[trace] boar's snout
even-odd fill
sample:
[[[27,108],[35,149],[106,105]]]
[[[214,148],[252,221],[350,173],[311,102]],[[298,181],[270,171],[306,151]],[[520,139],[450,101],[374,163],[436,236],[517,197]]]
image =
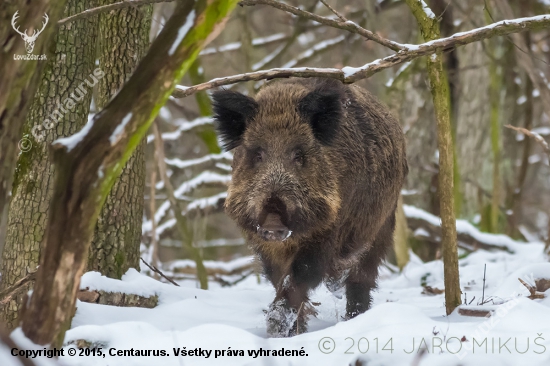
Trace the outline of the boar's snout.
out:
[[[266,203],[259,218],[258,233],[264,240],[271,241],[283,241],[290,236],[291,232],[285,223],[287,220],[286,205],[278,198],[271,197]]]
[[[281,218],[278,214],[273,214],[271,213],[266,215],[266,218],[264,224],[259,226],[259,233],[261,237],[265,240],[272,241],[283,241],[289,237],[292,232],[282,223]]]

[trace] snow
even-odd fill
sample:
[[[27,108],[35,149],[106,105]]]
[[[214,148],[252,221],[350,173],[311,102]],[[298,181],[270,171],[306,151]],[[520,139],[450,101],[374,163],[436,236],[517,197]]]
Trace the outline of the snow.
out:
[[[212,47],[203,49],[200,53],[201,57],[203,55],[215,54],[213,53],[221,52],[232,51],[240,49],[242,46],[242,42],[233,42],[217,47]],[[278,41],[283,40],[289,36],[283,33],[277,33],[272,35],[260,38],[256,38],[252,40],[252,46],[259,46],[270,43]]]
[[[542,136],[546,136],[550,135],[550,127],[538,127],[533,129],[532,132],[536,133]]]
[[[227,160],[232,160],[232,153],[228,152],[225,152],[220,154],[210,154],[196,159],[182,160],[178,158],[169,159],[165,159],[167,164],[173,166],[180,168],[187,168],[208,162],[220,161]]]
[[[212,280],[207,291],[199,289],[195,280],[178,280],[181,287],[159,282],[132,269],[119,280],[107,278],[96,272],[84,273],[80,288],[137,294],[143,296],[158,296],[159,303],[154,309],[119,307],[77,302],[77,311],[64,340],[64,355],[58,359],[60,365],[94,366],[99,365],[194,365],[339,365],[358,364],[403,366],[416,364],[427,365],[499,366],[514,365],[547,366],[550,361],[550,289],[544,292],[547,298],[532,300],[527,298],[528,293],[518,278],[532,285],[535,279],[550,279],[550,264],[543,254],[543,242],[520,243],[505,236],[482,233],[469,223],[458,219],[457,230],[495,244],[510,247],[511,252],[478,250],[459,260],[461,296],[470,303],[463,308],[490,311],[490,318],[463,316],[456,311],[446,317],[444,294],[422,295],[423,285],[438,289],[444,289],[444,273],[441,259],[424,263],[410,251],[411,260],[400,273],[394,273],[385,266],[380,267],[379,289],[373,293],[373,304],[371,309],[351,320],[342,321],[346,304],[345,295],[338,299],[322,284],[310,296],[318,315],[310,319],[308,332],[291,338],[268,338],[265,319],[275,295],[273,287],[262,277],[259,282],[254,274],[232,287],[224,287]],[[205,261],[205,267],[228,273],[251,264],[254,258],[247,256],[229,262]],[[92,342],[105,356],[68,356],[68,351],[75,348],[73,342],[83,339]],[[32,345],[19,328],[10,334],[20,349],[41,350],[43,346]],[[412,206],[405,206],[405,214],[426,220],[435,225],[439,225],[439,218]],[[162,269],[169,277],[177,268],[194,267],[192,260],[178,260],[164,265]],[[16,364],[8,348],[0,345],[0,365]],[[48,358],[32,359],[39,365],[53,364]],[[137,351],[148,354],[143,356],[123,356]],[[284,313],[291,321],[296,314]],[[166,356],[153,356],[162,351]]]
[[[53,145],[58,144],[64,145],[68,153],[79,143],[83,140],[94,124],[94,114],[88,114],[88,120],[85,126],[78,132],[70,136],[62,138],[56,139],[58,140],[53,141]]]
[[[174,42],[170,48],[168,52],[169,55],[172,56],[188,32],[192,27],[194,23],[195,17],[195,10],[193,9],[188,15],[185,22],[179,30],[176,38]]]
[[[183,133],[202,126],[209,125],[213,123],[213,118],[209,116],[207,117],[200,117],[190,121],[183,119],[175,119],[174,124],[178,126],[177,130],[170,132],[166,132],[161,134],[162,140],[176,140],[181,137],[182,132]],[[154,139],[154,135],[152,134],[147,136],[147,143],[151,143]]]
[[[466,220],[456,220],[456,229],[458,234],[467,234],[474,238],[479,242],[485,243],[499,247],[503,247],[512,252],[523,251],[527,246],[527,244],[522,242],[516,241],[505,235],[499,234],[491,234],[482,232]],[[407,205],[403,205],[405,216],[424,220],[435,226],[440,226],[441,221],[440,218],[416,207]],[[535,243],[538,245],[544,245],[541,243]]]
[[[423,11],[425,12],[426,16],[432,19],[434,19],[436,18],[435,15],[429,7],[423,0],[419,0],[422,4]]]
[[[311,294],[312,301],[321,303],[315,307],[319,315],[309,321],[309,332],[290,338],[267,338],[264,309],[268,308],[274,297],[274,289],[264,279],[258,284],[254,275],[233,287],[223,288],[211,282],[209,291],[193,288],[195,282],[181,281],[182,288],[158,282],[133,270],[128,271],[120,281],[104,277],[95,272],[84,273],[80,287],[108,291],[119,291],[159,297],[159,305],[153,309],[117,307],[77,302],[77,311],[65,339],[65,355],[58,359],[62,365],[296,365],[346,365],[359,360],[370,365],[411,365],[416,358],[422,358],[422,365],[451,365],[478,366],[490,362],[492,366],[521,364],[541,366],[550,363],[550,321],[550,299],[529,300],[517,277],[531,283],[531,278],[550,278],[550,263],[546,263],[540,245],[525,243],[525,250],[516,253],[476,251],[460,261],[461,287],[469,301],[475,300],[467,307],[494,311],[492,318],[479,318],[460,316],[456,312],[445,317],[444,295],[422,295],[421,281],[432,287],[443,288],[443,267],[441,261],[423,263],[414,256],[401,274],[393,274],[382,268],[378,291],[373,294],[374,302],[370,310],[349,321],[340,320],[345,311],[345,298],[337,300],[323,284]],[[68,343],[83,338],[101,348],[106,357],[70,357],[66,352],[75,346]],[[251,256],[229,262],[205,262],[208,268],[219,268],[228,272],[251,262]],[[167,356],[117,356],[117,351],[132,350],[163,350]],[[24,349],[43,349],[29,344],[18,328],[11,336]],[[497,300],[485,305],[478,305],[482,293],[483,267],[487,263],[485,297]],[[1,365],[9,365],[13,359],[4,346],[0,351]],[[293,356],[266,356],[260,349],[280,352],[295,351]],[[168,264],[168,269],[190,265],[192,261],[179,261]],[[417,353],[421,347],[428,351],[422,356]],[[50,360],[37,358],[40,365]],[[229,350],[238,356],[226,356]],[[188,351],[186,356],[181,355],[182,350]],[[189,355],[196,350],[199,355]],[[178,349],[181,356],[174,356]]]
[[[280,45],[280,46],[276,48],[273,52],[264,57],[263,59],[256,63],[252,65],[252,70],[256,71],[262,68],[272,60],[281,52],[284,47],[285,49],[285,45]]]
[[[110,137],[109,140],[112,146],[118,142],[122,136],[125,127],[131,119],[133,113],[129,113],[122,119],[121,123],[117,125],[117,126]]]
[[[311,48],[305,51],[300,54],[294,59],[290,60],[290,61],[283,65],[283,68],[289,68],[294,66],[302,60],[310,57],[316,52],[318,52],[344,41],[346,37],[344,35],[331,39],[323,41],[315,45]]]
[[[214,206],[220,199],[225,199],[227,196],[227,192],[223,192],[216,195],[210,197],[202,198],[195,200],[188,205],[187,207],[187,211],[190,211],[196,209],[203,209],[210,206]]]
[[[394,77],[389,79],[385,85],[387,87],[392,87],[394,82],[395,78],[399,77],[411,64],[411,62],[410,61],[402,64],[396,73]]]

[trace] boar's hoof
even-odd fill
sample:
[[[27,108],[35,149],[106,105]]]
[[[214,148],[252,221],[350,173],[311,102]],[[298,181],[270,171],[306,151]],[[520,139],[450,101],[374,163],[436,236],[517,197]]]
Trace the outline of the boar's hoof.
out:
[[[296,334],[296,329],[297,311],[289,307],[285,299],[280,299],[273,302],[270,306],[266,316],[267,324],[267,331],[270,336],[275,337],[288,337]],[[300,327],[301,333],[306,331],[305,324]]]

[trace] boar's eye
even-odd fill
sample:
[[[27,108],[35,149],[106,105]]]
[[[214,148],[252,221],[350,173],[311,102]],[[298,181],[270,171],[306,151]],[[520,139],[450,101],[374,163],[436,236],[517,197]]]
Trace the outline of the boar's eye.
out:
[[[264,159],[264,152],[260,149],[256,149],[254,153],[254,159],[253,157],[254,163],[259,163],[263,161]]]
[[[296,149],[298,150],[293,151],[292,156],[292,160],[296,163],[300,165],[303,165],[305,159],[304,152],[300,149]]]

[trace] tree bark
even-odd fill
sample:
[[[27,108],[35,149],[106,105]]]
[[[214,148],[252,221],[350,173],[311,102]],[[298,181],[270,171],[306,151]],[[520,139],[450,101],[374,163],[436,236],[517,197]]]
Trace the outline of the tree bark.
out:
[[[66,26],[61,26],[57,35],[55,54],[49,59],[40,83],[40,87],[34,98],[24,125],[24,132],[32,145],[30,150],[21,154],[18,159],[15,173],[7,227],[7,235],[0,270],[2,277],[0,291],[10,286],[38,265],[42,240],[46,228],[52,194],[54,169],[48,146],[57,138],[70,135],[79,130],[87,121],[92,91],[86,82],[92,84],[95,55],[97,21],[93,18],[73,22]],[[18,313],[23,295],[15,296],[0,312],[1,320],[12,330],[17,324]],[[80,1],[70,0],[65,11],[65,15],[76,14],[95,4],[95,0]],[[69,97],[75,101],[73,109],[64,108]],[[45,129],[42,124],[47,119],[53,122],[53,128]],[[81,84],[86,93],[83,97],[78,90]],[[54,122],[51,116],[56,111],[58,122]],[[34,128],[38,139],[30,131]],[[42,130],[38,131],[35,126],[41,126]],[[81,97],[80,101],[74,98]]]
[[[124,167],[120,177],[116,180],[98,218],[89,253],[87,270],[99,272],[108,277],[120,279],[129,268],[139,269],[141,230],[144,200],[145,166],[144,141],[141,142]],[[95,102],[98,110],[103,109],[129,78],[148,49],[152,12],[152,5],[122,9],[99,14],[99,31],[101,35],[98,44],[98,52],[99,66],[105,74],[98,84]],[[103,0],[99,5],[109,5],[117,0]]]
[[[29,339],[38,344],[50,344],[53,348],[61,345],[75,308],[76,297],[97,218],[105,200],[122,169],[144,136],[161,107],[168,99],[176,84],[180,80],[205,44],[219,34],[229,13],[236,4],[236,0],[201,0],[194,2],[185,1],[179,2],[173,14],[130,79],[123,88],[97,116],[75,137],[58,141],[54,146],[54,160],[57,172],[54,191],[49,220],[43,242],[45,249],[40,261],[35,289],[29,301],[25,303],[22,321],[22,330]]]
[[[3,214],[8,203],[17,158],[18,144],[22,136],[23,125],[33,97],[39,85],[46,60],[15,60],[14,55],[26,54],[24,41],[11,25],[13,17],[17,11],[19,17],[15,23],[22,29],[28,29],[30,34],[33,29],[39,30],[44,19],[44,13],[50,17],[48,23],[40,35],[36,40],[33,51],[34,55],[46,55],[47,59],[51,58],[50,46],[56,33],[56,23],[61,16],[67,0],[58,1],[44,0],[34,1],[31,7],[27,1],[18,0],[3,4],[0,10],[0,73],[2,80],[0,87],[0,162],[0,226],[0,244],[4,242],[5,233],[2,229]],[[20,143],[24,149],[28,148],[29,140],[25,140]]]
[[[449,86],[443,66],[442,52],[438,52],[427,58],[427,69],[433,100],[436,118],[439,154],[439,182],[440,209],[442,224],[442,247],[443,255],[446,311],[448,315],[461,303],[458,262],[456,224],[454,206],[453,173],[453,150],[450,115]],[[405,0],[419,24],[422,34],[426,41],[437,40],[440,36],[439,24],[435,16],[422,0]]]

